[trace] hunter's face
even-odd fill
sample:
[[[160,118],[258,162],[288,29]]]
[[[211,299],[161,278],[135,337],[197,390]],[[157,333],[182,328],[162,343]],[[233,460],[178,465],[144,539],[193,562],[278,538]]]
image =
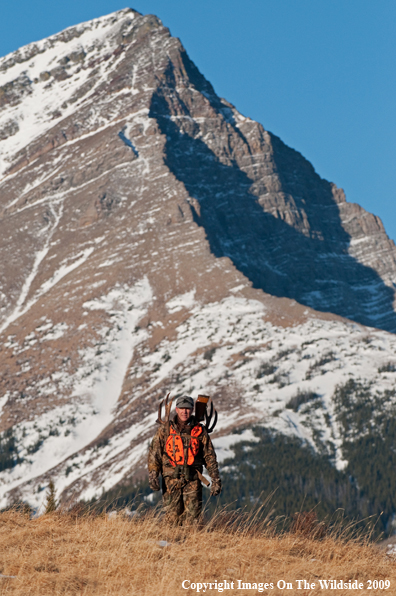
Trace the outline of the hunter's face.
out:
[[[178,417],[182,422],[186,422],[190,417],[192,413],[192,409],[188,408],[177,408],[176,406],[176,412]]]

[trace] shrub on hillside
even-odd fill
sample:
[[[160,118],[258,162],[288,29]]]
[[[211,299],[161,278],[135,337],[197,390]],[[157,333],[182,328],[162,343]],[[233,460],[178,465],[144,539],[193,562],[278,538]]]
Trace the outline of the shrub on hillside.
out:
[[[303,391],[298,388],[297,394],[288,401],[285,408],[291,409],[296,412],[297,412],[300,406],[304,404],[308,403],[321,397],[316,392],[310,391]]]

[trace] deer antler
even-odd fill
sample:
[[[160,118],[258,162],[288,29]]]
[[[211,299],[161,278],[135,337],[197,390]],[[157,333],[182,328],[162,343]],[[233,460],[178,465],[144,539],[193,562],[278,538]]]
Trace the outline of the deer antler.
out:
[[[156,422],[160,424],[166,424],[169,420],[171,408],[172,406],[173,398],[168,402],[170,394],[171,393],[168,393],[165,399],[162,400],[159,405],[158,410],[158,418]],[[161,415],[162,405],[165,404],[165,420],[162,420]]]
[[[214,408],[213,403],[211,398],[210,403],[210,408],[209,415],[206,410],[205,415],[205,425],[208,433],[214,432],[213,431],[217,423],[217,421],[218,417],[217,412]],[[214,412],[214,418],[212,426],[210,426],[213,414]]]

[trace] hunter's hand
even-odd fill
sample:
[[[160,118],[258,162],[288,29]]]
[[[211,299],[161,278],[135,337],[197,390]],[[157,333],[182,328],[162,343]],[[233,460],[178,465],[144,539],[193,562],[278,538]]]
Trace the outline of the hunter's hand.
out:
[[[210,490],[210,496],[218,496],[221,492],[222,486],[220,478],[216,478],[218,479],[213,479],[212,482]]]
[[[149,474],[149,485],[152,491],[159,491],[160,489],[159,479],[158,476],[157,472],[153,471],[150,471]]]

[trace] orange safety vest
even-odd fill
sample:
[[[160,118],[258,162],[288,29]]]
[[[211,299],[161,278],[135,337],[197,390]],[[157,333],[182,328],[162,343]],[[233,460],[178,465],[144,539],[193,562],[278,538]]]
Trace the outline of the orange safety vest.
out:
[[[184,451],[183,442],[181,437],[171,425],[170,432],[165,445],[165,451],[169,458],[172,466],[180,465],[184,465]],[[198,453],[199,449],[199,441],[197,437],[202,434],[202,425],[197,425],[192,428],[190,442],[188,448],[187,465],[193,465],[195,457]]]

